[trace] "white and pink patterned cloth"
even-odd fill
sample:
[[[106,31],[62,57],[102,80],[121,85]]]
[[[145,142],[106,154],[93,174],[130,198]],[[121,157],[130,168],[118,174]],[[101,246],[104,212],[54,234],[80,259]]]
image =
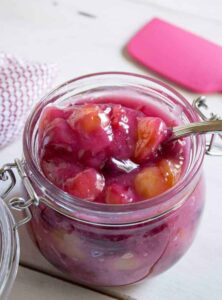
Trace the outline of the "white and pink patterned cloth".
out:
[[[0,52],[0,149],[19,136],[31,107],[48,91],[57,72],[57,67],[54,65],[45,64],[28,62],[13,56]]]

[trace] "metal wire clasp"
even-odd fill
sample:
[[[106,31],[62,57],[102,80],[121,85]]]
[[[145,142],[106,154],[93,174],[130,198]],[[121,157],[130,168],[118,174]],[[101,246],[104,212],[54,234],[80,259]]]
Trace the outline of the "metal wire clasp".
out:
[[[199,97],[193,101],[193,106],[196,111],[202,119],[206,121],[209,120],[221,120],[222,118],[220,115],[216,114],[213,112],[209,111],[209,108],[207,104],[206,96],[201,96]],[[214,133],[212,134],[211,134],[210,138],[206,145],[206,154],[213,156],[222,156],[222,134]],[[220,144],[216,142],[216,138],[218,137],[219,138],[221,142]],[[208,113],[208,116],[205,114]]]
[[[7,164],[0,168],[0,181],[9,181],[9,184],[5,191],[3,191],[0,195],[4,200],[9,193],[14,187],[16,183],[16,177],[14,171],[16,169],[18,173],[21,178],[29,197],[28,199],[24,199],[23,197],[14,197],[6,201],[7,204],[9,208],[15,210],[19,211],[23,211],[25,215],[24,219],[21,220],[16,223],[15,226],[16,229],[22,225],[23,225],[30,221],[32,217],[29,207],[32,205],[38,206],[40,201],[40,199],[35,192],[29,179],[24,169],[23,163],[20,159],[16,159],[14,163]]]

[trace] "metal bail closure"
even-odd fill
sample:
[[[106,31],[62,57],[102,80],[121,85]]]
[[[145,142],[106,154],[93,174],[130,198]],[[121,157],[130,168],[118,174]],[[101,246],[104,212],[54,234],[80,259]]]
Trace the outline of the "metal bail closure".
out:
[[[24,199],[23,197],[14,197],[6,201],[7,204],[10,209],[24,212],[24,218],[16,223],[15,225],[15,229],[16,229],[30,221],[32,217],[29,207],[32,205],[38,206],[40,201],[40,199],[36,194],[28,177],[24,169],[23,162],[16,158],[14,163],[5,164],[1,169],[0,167],[0,181],[9,181],[9,184],[5,191],[1,194],[0,195],[4,200],[6,197],[16,184],[16,179],[14,171],[14,169],[16,169],[24,185],[29,197],[28,199]]]
[[[199,97],[193,101],[193,106],[196,111],[202,119],[206,121],[209,120],[221,120],[222,116],[219,115],[214,113],[215,112],[210,111],[209,107],[207,103],[206,96],[201,96]],[[218,133],[214,133],[210,135],[210,138],[206,145],[206,154],[213,156],[222,156],[222,134]]]

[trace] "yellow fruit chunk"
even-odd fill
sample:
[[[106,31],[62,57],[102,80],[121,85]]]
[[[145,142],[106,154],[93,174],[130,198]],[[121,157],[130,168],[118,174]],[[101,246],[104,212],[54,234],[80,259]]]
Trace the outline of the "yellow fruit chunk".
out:
[[[169,188],[175,185],[179,179],[181,172],[181,164],[180,164],[173,160],[166,159],[162,159],[159,163],[158,165],[163,176]]]
[[[85,131],[89,133],[98,129],[101,125],[101,119],[98,113],[99,112],[93,111],[84,115],[80,121],[81,126],[83,129]]]
[[[140,267],[144,263],[140,259],[133,254],[131,253],[127,253],[122,256],[115,259],[113,263],[113,268],[118,271],[128,271],[126,270],[132,271]]]
[[[70,258],[71,259],[76,260],[80,260],[80,261],[85,259],[85,255],[82,249],[84,247],[83,243],[79,237],[74,233],[69,233],[71,234],[66,233],[65,231],[61,229],[62,230],[56,230],[51,233],[50,234],[52,244],[60,253],[64,254]]]
[[[143,199],[147,199],[158,195],[166,191],[169,187],[163,176],[163,175],[159,167],[153,166],[155,167],[148,167],[146,168],[136,175],[134,183],[134,186],[136,191]]]

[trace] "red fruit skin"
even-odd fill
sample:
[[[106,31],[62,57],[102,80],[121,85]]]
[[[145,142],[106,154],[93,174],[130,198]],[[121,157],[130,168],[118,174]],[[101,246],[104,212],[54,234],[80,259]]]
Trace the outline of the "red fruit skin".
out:
[[[95,155],[91,152],[93,151],[86,151],[82,153],[80,150],[78,158],[80,162],[81,163],[87,167],[92,168],[94,168],[98,170],[101,170],[104,166],[107,160],[108,153],[104,149],[104,151],[99,152]]]
[[[65,161],[61,159],[58,157],[54,157],[54,159],[48,160],[42,160],[41,162],[41,166],[44,173],[47,178],[53,183],[60,188],[63,189],[65,188],[65,183],[68,178],[71,178],[75,176],[80,172],[82,171],[82,167],[77,164],[70,161]]]
[[[47,106],[43,111],[40,118],[39,125],[38,133],[39,135],[39,140],[41,144],[42,140],[45,130],[47,129],[56,118],[61,118],[65,119],[66,117],[65,111],[54,106]]]
[[[108,204],[126,204],[134,202],[135,198],[133,193],[130,189],[119,184],[116,184],[114,183],[112,184],[106,188],[105,201]]]
[[[102,191],[105,185],[105,181],[103,176],[96,171],[97,170],[90,168],[92,169],[87,169],[82,172],[78,173],[75,177],[67,179],[65,184],[65,188],[67,192],[76,197],[80,198],[84,200],[93,201],[97,198]]]
[[[133,154],[135,149],[136,138],[137,118],[140,114],[140,112],[129,109],[127,110],[120,105],[112,106],[111,118],[110,116],[113,133],[113,139],[110,150],[111,156],[120,159],[126,159],[130,158]]]
[[[40,148],[40,157],[44,157],[45,155],[49,158],[51,154],[52,157],[57,156],[61,156],[63,152],[64,153],[69,156],[70,154],[74,159],[77,154],[77,151],[79,147],[76,133],[73,131],[65,120],[61,118],[55,118],[45,130],[43,134],[41,147]]]

